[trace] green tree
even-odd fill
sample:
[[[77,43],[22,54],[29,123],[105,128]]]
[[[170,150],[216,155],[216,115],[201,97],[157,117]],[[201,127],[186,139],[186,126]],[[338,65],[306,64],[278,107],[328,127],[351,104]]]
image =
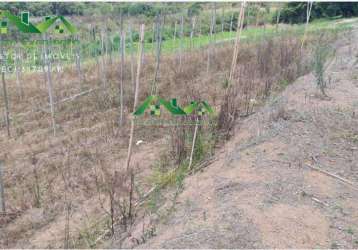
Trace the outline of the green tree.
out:
[[[319,18],[345,17],[358,16],[358,2],[317,2],[313,4],[310,20],[312,20]],[[307,2],[288,2],[281,11],[280,18],[280,22],[291,23],[302,23],[306,21],[306,16]],[[272,21],[275,22],[277,17],[277,13],[273,17]]]

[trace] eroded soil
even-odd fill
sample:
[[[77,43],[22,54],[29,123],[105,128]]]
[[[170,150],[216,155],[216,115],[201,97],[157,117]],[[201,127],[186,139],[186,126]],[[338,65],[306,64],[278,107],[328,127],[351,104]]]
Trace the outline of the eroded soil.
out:
[[[232,140],[225,146],[225,150],[218,155],[218,160],[200,172],[186,179],[183,192],[179,196],[175,205],[175,210],[168,219],[159,223],[156,227],[156,235],[138,247],[145,248],[358,248],[358,65],[357,42],[357,30],[354,30],[352,39],[341,39],[336,45],[336,56],[331,62],[326,72],[326,77],[331,79],[327,91],[329,98],[322,98],[316,88],[314,76],[310,74],[300,78],[278,96],[272,98],[260,111],[238,124],[236,134]],[[353,184],[345,183],[339,179],[307,167],[313,166],[348,180]]]

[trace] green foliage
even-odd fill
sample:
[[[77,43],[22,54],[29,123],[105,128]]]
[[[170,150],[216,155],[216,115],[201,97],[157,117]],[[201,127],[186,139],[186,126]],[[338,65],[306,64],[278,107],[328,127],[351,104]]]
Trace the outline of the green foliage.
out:
[[[56,15],[54,14],[63,15],[83,15],[86,4],[84,3],[79,3],[71,2],[73,3],[57,2],[52,2],[48,3],[44,2],[35,2],[31,3],[25,2],[2,2],[0,5],[0,9],[8,10],[15,14],[19,14],[22,11],[26,10],[30,11],[31,15],[38,16],[42,16],[51,14]]]
[[[314,77],[315,75],[317,85],[323,95],[326,95],[325,91],[326,87],[326,82],[324,74],[326,69],[326,63],[328,59],[331,54],[332,48],[326,43],[324,43],[324,37],[321,35],[320,39],[319,39],[314,48],[313,55],[313,59],[312,63],[313,71]]]
[[[156,167],[154,170],[153,174],[150,179],[152,180],[152,182],[156,184],[159,188],[163,188],[169,186],[174,186],[181,187],[183,183],[183,181],[186,175],[188,170],[187,165],[188,165],[186,161],[183,162],[183,163],[176,168],[170,170],[166,170],[161,167]]]
[[[348,17],[358,16],[358,2],[317,2],[313,3],[310,20],[312,20],[319,18]],[[306,17],[307,3],[305,2],[289,2],[281,9],[280,18],[280,22],[289,23],[302,23],[306,21]],[[276,22],[278,12],[272,17],[272,22]]]
[[[195,16],[199,15],[202,10],[203,10],[203,8],[200,3],[192,3],[188,8],[187,13],[189,17]]]
[[[55,15],[55,14],[62,15],[89,15],[98,14],[119,15],[120,11],[123,14],[136,16],[137,15],[143,15],[147,17],[152,17],[156,15],[160,12],[168,14],[176,13],[179,9],[179,5],[171,3],[133,3],[118,3],[96,2],[69,2],[71,3],[63,2],[5,2],[0,4],[0,9],[4,9],[9,10],[13,13],[18,14],[22,11],[27,10],[34,16]]]

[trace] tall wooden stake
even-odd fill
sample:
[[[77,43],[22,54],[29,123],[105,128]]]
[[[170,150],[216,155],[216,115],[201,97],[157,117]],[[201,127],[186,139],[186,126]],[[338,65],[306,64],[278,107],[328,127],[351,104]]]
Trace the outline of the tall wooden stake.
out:
[[[221,20],[221,33],[225,32],[224,31],[225,25],[225,10],[223,7],[222,11]]]
[[[230,23],[230,32],[231,34],[233,27],[233,23],[234,13],[233,11],[231,16]]]
[[[211,19],[209,39],[209,45],[207,51],[207,72],[208,74],[210,70],[211,56],[212,45],[213,39],[213,35],[215,23],[215,14],[213,9],[212,8],[211,15]]]
[[[134,92],[135,90],[135,65],[134,50],[133,41],[132,28],[132,24],[130,20],[129,21],[128,28],[129,34],[129,38],[130,56],[131,75],[131,79]]]
[[[7,92],[7,88],[5,78],[5,73],[3,69],[1,74],[2,76],[2,82],[3,92],[5,108],[5,117],[7,132],[8,137],[10,137],[11,136],[10,131],[10,125],[9,112],[9,108]]]
[[[5,200],[4,191],[3,176],[2,171],[4,167],[4,164],[2,160],[0,160],[0,205],[1,209],[0,211],[5,214],[6,213]]]
[[[196,21],[196,17],[194,17],[193,16],[192,21],[190,36],[190,48],[192,49],[194,47],[193,42],[193,38],[195,30]]]
[[[153,31],[152,42],[152,52],[154,56],[155,51],[154,42],[155,44],[156,38],[156,29],[157,25],[156,27],[156,22],[153,22],[152,33]]]
[[[184,18],[182,14],[181,19],[181,21],[180,26],[181,24],[180,31],[180,38],[179,55],[179,67],[181,71],[182,68],[182,62],[183,46],[184,30]]]
[[[104,91],[107,87],[106,72],[106,60],[105,43],[105,35],[103,29],[101,32],[101,64],[101,78]]]
[[[121,27],[120,36],[120,114],[119,125],[122,126],[123,124],[123,116],[124,102],[123,97],[124,99],[124,91],[123,87],[124,77],[124,51],[125,31],[124,33]]]
[[[140,74],[142,61],[144,44],[144,35],[145,25],[141,23],[140,32],[140,40],[138,52],[137,65],[136,84],[134,96],[133,113],[135,110],[137,105],[139,92]],[[133,142],[134,130],[135,122],[134,117],[132,117],[131,122],[130,136],[129,141],[127,158],[126,162],[126,166],[127,172],[130,168],[130,163],[131,159]]]
[[[213,6],[214,10],[213,17],[213,32],[214,40],[214,44],[216,44],[216,7],[217,9],[216,4],[214,1]],[[215,47],[213,47],[213,51],[215,51]]]
[[[232,62],[229,78],[229,83],[230,85],[232,81],[236,70],[236,66],[238,57],[239,48],[240,44],[241,32],[243,27],[244,19],[245,6],[245,2],[242,2],[241,5],[240,12],[237,25],[237,35],[234,48],[234,52]]]
[[[161,15],[160,13],[157,17],[156,24],[156,64],[154,78],[152,85],[151,91],[151,95],[153,95],[157,92],[157,88],[156,83],[157,85],[159,71],[160,63],[161,48],[162,38],[162,24]]]
[[[20,58],[22,58],[20,54],[21,54],[20,51],[19,43],[17,43],[16,46],[15,60],[16,64],[15,63],[16,71],[16,83],[19,93],[20,100],[21,99],[23,99],[23,95],[24,95],[20,77],[21,71],[21,62]]]
[[[44,36],[44,57],[46,67],[47,77],[47,85],[49,97],[50,107],[51,116],[53,132],[53,135],[56,136],[56,130],[55,111],[53,93],[53,89],[51,71],[51,61],[49,58],[49,54],[48,37],[46,33]]]
[[[120,65],[119,74],[120,72],[119,81],[119,96],[120,108],[119,125],[122,126],[123,124],[123,104],[124,106],[123,97],[123,87],[124,75],[123,77],[124,69],[124,52],[125,46],[124,48],[125,33],[123,29],[123,22],[122,11],[120,14],[120,28],[119,35],[120,39],[119,50],[120,62],[119,67]]]
[[[106,38],[107,43],[106,50],[106,54],[108,55],[109,59],[109,65],[112,65],[113,64],[112,55],[112,50],[113,52],[111,37],[108,26],[106,29],[106,36],[107,40]]]
[[[177,27],[177,23],[175,20],[174,24],[174,28],[173,39],[173,49],[175,50],[176,43],[176,39]]]
[[[193,138],[191,152],[189,162],[189,171],[190,169],[191,171],[193,158],[195,146],[197,134],[199,124],[199,120],[197,116],[196,122]]]
[[[10,126],[9,109],[9,105],[7,92],[7,88],[5,78],[6,65],[6,61],[5,57],[4,50],[2,43],[2,37],[0,37],[1,41],[0,39],[1,46],[0,44],[1,49],[0,54],[1,52],[1,71],[2,81],[3,93],[5,109],[5,119],[7,131],[8,138],[9,137],[11,136],[10,131]]]
[[[306,21],[304,33],[302,40],[301,49],[302,50],[304,46],[305,38],[306,40],[306,35],[309,23],[311,12],[313,4],[313,2],[309,1],[307,2],[306,17]]]
[[[82,73],[81,66],[81,50],[80,41],[79,37],[77,37],[76,48],[76,65],[79,78],[80,85],[80,89],[83,90],[83,85],[84,77]]]
[[[276,20],[276,31],[278,31],[278,27],[280,20],[281,9],[279,9]]]

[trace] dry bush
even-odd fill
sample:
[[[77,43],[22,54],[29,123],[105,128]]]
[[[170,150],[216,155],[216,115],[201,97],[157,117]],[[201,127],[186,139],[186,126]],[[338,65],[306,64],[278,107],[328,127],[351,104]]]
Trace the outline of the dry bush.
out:
[[[178,165],[185,160],[188,154],[187,147],[186,148],[187,127],[178,125],[179,126],[173,126],[170,130],[170,151],[169,153],[175,164]],[[180,123],[185,122],[186,119],[183,117],[177,117],[179,118],[174,118],[176,122]]]
[[[114,235],[116,229],[115,226],[119,224],[122,230],[126,231],[128,227],[132,224],[135,215],[134,208],[134,199],[133,195],[134,189],[134,174],[132,170],[119,172],[118,170],[113,172],[107,168],[103,160],[99,158],[98,161],[99,168],[95,168],[96,174],[95,172],[94,177],[98,194],[98,198],[102,208],[109,217],[110,221],[109,226],[111,233],[111,235]],[[108,201],[109,205],[104,204]]]
[[[280,82],[285,81],[291,82],[298,77],[306,72],[302,70],[302,59],[304,55],[301,51],[298,45],[300,41],[297,37],[279,37],[277,38],[268,38],[260,43],[252,45],[252,46],[245,44],[239,49],[242,51],[239,56],[236,74],[233,81],[228,87],[223,98],[219,116],[218,129],[222,131],[225,138],[228,138],[237,118],[241,116],[246,116],[253,112],[253,107],[259,100],[268,97],[271,91],[278,87]]]

